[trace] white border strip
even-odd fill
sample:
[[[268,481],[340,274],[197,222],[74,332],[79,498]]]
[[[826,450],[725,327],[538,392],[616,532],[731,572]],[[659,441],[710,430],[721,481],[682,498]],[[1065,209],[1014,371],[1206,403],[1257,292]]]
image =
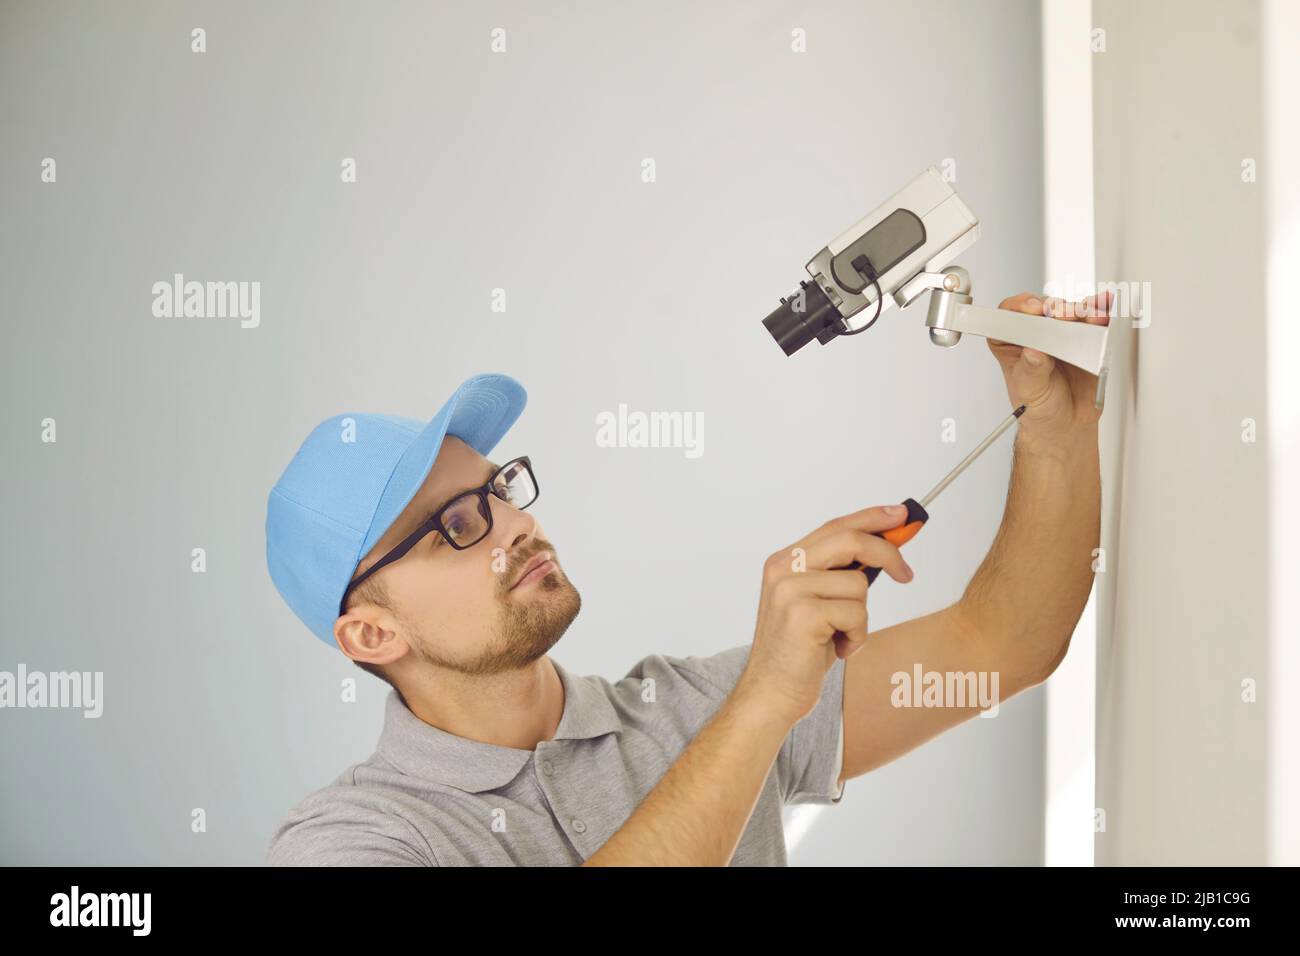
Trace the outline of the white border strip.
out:
[[[1042,42],[1046,291],[1076,299],[1095,290],[1093,179],[1092,67],[1090,44],[1092,0],[1044,0],[1042,7]],[[1092,866],[1094,862],[1096,641],[1095,588],[1073,634],[1068,654],[1047,683],[1045,861],[1046,866]]]
[[[1295,371],[1300,359],[1300,328],[1296,316],[1295,274],[1300,257],[1300,186],[1295,175],[1300,162],[1300,127],[1296,122],[1294,91],[1300,88],[1300,58],[1296,57],[1295,38],[1300,35],[1300,5],[1291,0],[1263,0],[1261,39],[1265,155],[1258,164],[1258,182],[1264,187],[1267,228],[1266,352],[1268,401],[1263,432],[1267,433],[1269,504],[1269,670],[1260,687],[1261,701],[1268,709],[1268,862],[1272,865],[1300,866],[1300,701],[1300,587],[1300,499],[1294,491],[1300,487],[1300,378]]]

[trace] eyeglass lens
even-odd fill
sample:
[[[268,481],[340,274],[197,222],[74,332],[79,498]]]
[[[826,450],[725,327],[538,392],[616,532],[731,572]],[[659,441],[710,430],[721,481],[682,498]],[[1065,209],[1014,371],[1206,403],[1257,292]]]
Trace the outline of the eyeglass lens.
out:
[[[486,500],[475,493],[470,493],[455,500],[442,514],[442,523],[454,545],[466,547],[476,542],[488,533],[490,519]],[[536,487],[528,468],[521,462],[512,462],[495,479],[492,490],[495,495],[514,507],[521,509],[532,503],[536,496]]]

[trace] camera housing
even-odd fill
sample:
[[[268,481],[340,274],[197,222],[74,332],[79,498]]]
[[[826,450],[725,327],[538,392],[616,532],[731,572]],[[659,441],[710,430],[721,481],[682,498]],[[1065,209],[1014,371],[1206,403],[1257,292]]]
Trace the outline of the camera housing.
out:
[[[939,272],[979,238],[979,221],[933,165],[813,256],[806,266],[812,281],[800,281],[800,288],[762,322],[788,356],[815,339],[824,344],[842,334],[852,334],[876,319],[854,325],[849,321],[869,307],[876,317],[895,301],[901,306],[908,303],[895,295],[920,272]]]

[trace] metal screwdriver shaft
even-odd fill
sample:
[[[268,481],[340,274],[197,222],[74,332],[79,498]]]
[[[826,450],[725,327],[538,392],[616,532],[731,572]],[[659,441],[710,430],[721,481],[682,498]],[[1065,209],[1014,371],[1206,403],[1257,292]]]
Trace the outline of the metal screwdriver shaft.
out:
[[[919,501],[922,507],[928,506],[938,495],[945,488],[973,461],[1007,429],[1012,425],[1025,410],[1027,406],[1021,405],[1004,420],[961,462],[929,492]]]
[[[926,507],[973,461],[1019,418],[1027,407],[1023,405],[1016,409],[1004,420],[959,464],[919,501],[909,498],[903,503],[907,510],[906,518],[900,526],[875,534],[900,547],[916,535],[929,517]],[[855,561],[847,568],[864,570],[870,584],[874,582],[881,569],[877,567],[864,567],[859,561]]]

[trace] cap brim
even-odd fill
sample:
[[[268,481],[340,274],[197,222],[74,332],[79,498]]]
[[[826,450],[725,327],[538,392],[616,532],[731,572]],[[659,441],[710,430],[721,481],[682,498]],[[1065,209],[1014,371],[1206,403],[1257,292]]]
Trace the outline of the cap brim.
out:
[[[481,455],[488,455],[517,419],[526,405],[527,393],[521,384],[509,376],[498,374],[480,374],[466,380],[414,440],[398,461],[382,494],[369,530],[359,550],[358,561],[369,552],[411,501],[427,477],[447,433],[458,437]]]

